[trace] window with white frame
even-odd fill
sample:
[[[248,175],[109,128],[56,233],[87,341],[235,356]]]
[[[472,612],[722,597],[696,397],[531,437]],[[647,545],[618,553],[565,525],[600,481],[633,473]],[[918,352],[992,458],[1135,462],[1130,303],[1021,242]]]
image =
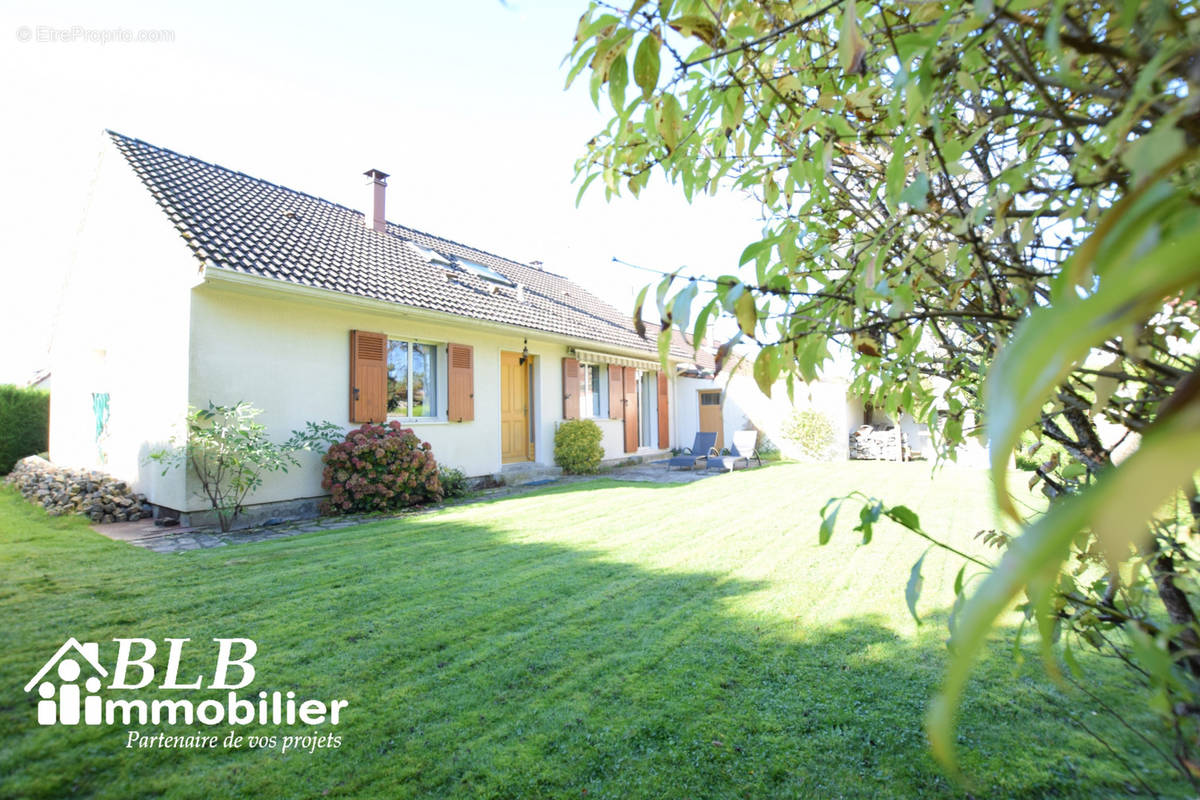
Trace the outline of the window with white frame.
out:
[[[608,415],[607,370],[597,364],[581,364],[582,376],[581,416],[585,418],[604,418]]]
[[[438,417],[438,400],[439,382],[438,367],[440,346],[434,344],[388,338],[387,413],[391,416],[410,418]]]

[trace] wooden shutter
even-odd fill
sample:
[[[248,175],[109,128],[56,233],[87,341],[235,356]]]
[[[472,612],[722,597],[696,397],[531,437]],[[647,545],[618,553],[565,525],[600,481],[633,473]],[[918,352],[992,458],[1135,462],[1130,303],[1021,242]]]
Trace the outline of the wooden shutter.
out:
[[[668,401],[668,382],[666,374],[660,371],[658,375],[657,385],[658,447],[665,450],[669,447],[669,424]]]
[[[386,334],[352,330],[350,340],[350,422],[384,422],[387,412],[387,338]]]
[[[625,444],[625,452],[635,452],[638,448],[639,435],[637,405],[637,370],[633,367],[625,367],[623,381],[624,426]]]
[[[620,366],[608,365],[608,372],[609,404],[610,419],[623,419],[624,414],[623,407],[623,370]]]
[[[449,420],[458,422],[473,421],[474,417],[473,368],[473,348],[467,345],[457,344],[447,344],[448,377],[448,406],[447,415]]]
[[[562,361],[562,367],[563,419],[568,420],[578,419],[580,415],[581,376],[579,363],[576,358],[564,357]]]

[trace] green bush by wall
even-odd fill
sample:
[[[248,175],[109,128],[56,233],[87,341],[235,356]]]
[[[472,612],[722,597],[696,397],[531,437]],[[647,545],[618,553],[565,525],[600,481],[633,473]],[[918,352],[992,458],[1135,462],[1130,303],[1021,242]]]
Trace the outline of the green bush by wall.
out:
[[[817,461],[831,461],[836,434],[832,423],[825,413],[814,410],[801,410],[793,413],[784,429],[783,436],[797,445],[805,457]]]
[[[21,458],[46,451],[48,447],[49,393],[43,390],[5,384],[0,386],[0,474],[7,474]]]
[[[564,421],[555,432],[554,462],[567,473],[576,474],[595,473],[603,457],[603,450],[601,446],[602,433],[598,425],[590,419]]]

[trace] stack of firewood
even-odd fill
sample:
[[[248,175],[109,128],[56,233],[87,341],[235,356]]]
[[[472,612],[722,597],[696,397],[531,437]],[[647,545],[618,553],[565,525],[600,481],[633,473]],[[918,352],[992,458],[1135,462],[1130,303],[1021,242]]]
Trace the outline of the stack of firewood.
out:
[[[907,436],[898,427],[876,428],[870,425],[863,425],[849,435],[849,458],[856,460],[890,460],[897,461],[906,460],[906,455],[909,451]]]

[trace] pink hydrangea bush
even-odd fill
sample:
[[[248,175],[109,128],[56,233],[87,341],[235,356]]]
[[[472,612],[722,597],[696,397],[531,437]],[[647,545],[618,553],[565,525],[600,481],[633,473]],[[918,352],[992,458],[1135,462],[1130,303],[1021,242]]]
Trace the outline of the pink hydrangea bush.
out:
[[[349,432],[342,442],[335,443],[323,457],[324,468],[322,486],[332,495],[324,507],[328,513],[343,513],[396,510],[439,500],[443,497],[438,468],[429,443],[420,440],[413,431],[393,421],[385,425],[369,423]]]

